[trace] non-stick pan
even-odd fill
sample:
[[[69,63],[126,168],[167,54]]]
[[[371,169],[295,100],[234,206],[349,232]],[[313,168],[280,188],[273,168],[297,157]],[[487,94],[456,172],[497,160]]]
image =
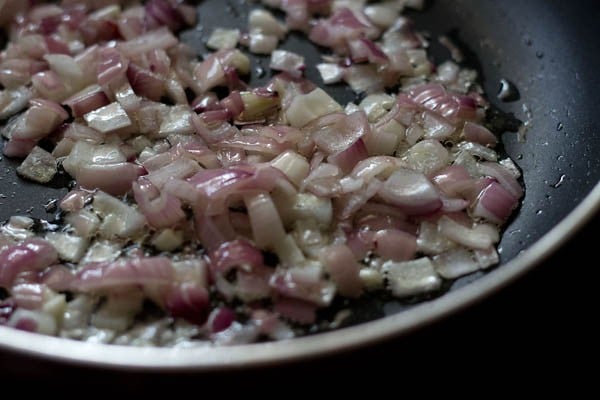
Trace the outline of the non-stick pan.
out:
[[[0,347],[6,352],[16,352],[63,362],[122,368],[189,370],[230,368],[237,366],[256,366],[317,356],[354,348],[406,333],[469,306],[510,283],[543,262],[594,216],[600,203],[600,137],[596,121],[598,109],[596,95],[600,82],[597,71],[600,66],[600,54],[596,40],[600,35],[600,9],[594,0],[578,0],[576,5],[560,0],[431,0],[425,11],[410,14],[430,35],[434,56],[440,61],[449,56],[435,38],[444,33],[461,47],[466,56],[466,63],[480,72],[481,81],[492,102],[498,109],[528,123],[525,139],[510,131],[502,135],[503,149],[522,169],[526,194],[521,208],[507,226],[500,243],[501,265],[490,272],[466,277],[455,282],[444,295],[430,301],[408,307],[392,301],[387,303],[373,299],[357,304],[355,316],[348,327],[332,332],[321,333],[289,341],[221,348],[177,349],[141,349],[89,344],[30,334],[0,327]],[[16,161],[3,159],[0,166],[0,220],[16,213],[51,220],[53,215],[46,205],[66,192],[63,187],[48,188],[22,181],[15,174]],[[208,0],[198,3],[199,25],[181,37],[201,54],[206,52],[203,43],[214,27],[245,27],[248,9],[256,5],[242,0]],[[304,54],[307,61],[307,76],[320,83],[315,67],[320,52],[299,35],[291,34],[282,47]],[[495,99],[502,79],[508,79],[519,89],[520,98],[506,104]],[[253,57],[252,83],[262,83],[269,78],[267,57]],[[344,87],[332,88],[335,97],[342,102],[354,99],[354,95]]]

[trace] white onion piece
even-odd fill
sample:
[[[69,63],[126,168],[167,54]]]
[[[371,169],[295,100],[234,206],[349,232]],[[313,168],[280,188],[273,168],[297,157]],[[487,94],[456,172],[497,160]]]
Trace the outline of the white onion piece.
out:
[[[12,314],[6,324],[17,329],[49,335],[55,335],[58,327],[54,318],[48,314],[40,311],[32,311],[20,308]]]
[[[442,282],[439,276],[437,275],[433,264],[429,258],[420,258],[411,261],[399,262],[388,261],[384,263],[382,268],[387,274],[389,285],[393,295],[397,297],[406,297],[435,291],[440,288]]]
[[[498,155],[494,150],[480,144],[472,142],[463,141],[459,143],[456,147],[460,150],[467,152],[472,155],[489,161],[497,161]]]
[[[344,68],[337,64],[331,63],[321,63],[316,66],[324,83],[327,84],[332,84],[340,82],[344,76]]]
[[[211,34],[207,42],[207,47],[218,50],[223,49],[234,49],[237,45],[240,38],[240,32],[238,29],[234,29],[216,28]]]
[[[438,223],[439,232],[453,241],[469,248],[483,250],[487,249],[499,240],[499,236],[498,229],[486,224],[478,224],[471,228],[465,226],[446,216],[442,216]]]
[[[287,151],[282,153],[270,162],[271,165],[284,173],[292,183],[293,182],[298,188],[302,182],[307,176],[309,172],[309,164],[306,158],[293,151]]]
[[[507,157],[499,161],[500,166],[501,165],[509,171],[515,178],[515,179],[519,179],[521,177],[521,173],[518,167],[515,163],[511,158]]]
[[[304,57],[292,52],[284,50],[276,50],[271,53],[271,58],[269,66],[272,69],[280,71],[284,71],[289,73],[294,76],[301,76],[306,66],[305,65]]]
[[[449,137],[454,132],[455,128],[452,124],[445,120],[441,117],[429,112],[425,112],[423,119],[423,126],[425,133],[425,137],[430,139],[443,140]]]
[[[384,183],[378,194],[384,200],[388,203],[397,206],[403,211],[410,215],[421,215],[431,213],[441,208],[442,204],[439,193],[428,179],[421,173],[406,169],[400,169],[392,174]]]
[[[89,126],[103,133],[110,132],[130,126],[133,123],[123,108],[117,101],[88,113],[83,116]]]
[[[494,247],[490,247],[489,249],[485,250],[475,250],[474,253],[475,258],[479,265],[480,269],[485,269],[490,267],[499,263],[500,259],[498,253]]]
[[[51,232],[46,235],[46,239],[54,246],[58,253],[59,257],[63,260],[70,262],[79,262],[86,252],[88,245],[88,240],[80,237],[60,232]]]
[[[287,120],[290,125],[294,127],[300,128],[306,125],[310,122],[325,115],[342,110],[341,106],[328,94],[322,88],[317,88],[312,91],[295,97],[287,110],[285,114]]]
[[[71,92],[77,91],[89,84],[91,84],[91,79],[86,77],[84,72],[74,58],[67,55],[59,54],[48,54],[43,57],[48,63],[50,67],[60,78],[64,82],[68,82]]]
[[[384,88],[381,78],[375,66],[371,65],[352,65],[344,70],[344,80],[352,89],[355,93],[365,93],[369,94],[374,93],[381,92]]]
[[[463,248],[457,248],[433,257],[433,263],[437,273],[446,279],[455,279],[461,276],[470,274],[480,269],[479,263],[474,260],[472,252]]]
[[[27,106],[28,102],[31,97],[31,92],[29,88],[21,87],[14,90],[0,90],[0,120],[6,119],[22,110]]]
[[[100,191],[94,195],[92,204],[93,210],[104,219],[99,229],[101,234],[106,237],[112,238],[116,237],[129,238],[135,237],[142,232],[145,224],[145,217],[135,209],[114,197]]]
[[[440,254],[457,246],[456,244],[439,232],[437,224],[425,221],[423,221],[419,228],[419,235],[417,239],[417,250],[425,254],[430,255]]]
[[[41,183],[47,183],[51,181],[57,172],[57,168],[56,159],[48,152],[36,146],[29,154],[16,170],[19,175],[30,180]]]
[[[249,50],[253,53],[258,54],[270,54],[277,48],[278,42],[278,37],[274,35],[269,35],[258,32],[251,32],[249,36],[250,38],[249,46]]]
[[[260,249],[274,249],[277,245],[285,239],[285,231],[277,210],[271,198],[268,194],[263,193],[261,194],[244,196],[244,201],[246,205],[255,243]]]
[[[90,238],[97,230],[100,225],[100,220],[96,214],[90,211],[81,209],[74,212],[70,212],[65,216],[65,220],[74,230],[77,235],[83,238]]]
[[[438,171],[447,165],[449,161],[449,155],[448,151],[439,141],[428,139],[427,140],[423,140],[410,147],[402,158],[407,163],[408,167],[417,171],[421,172],[426,175],[430,175]]]
[[[257,32],[266,35],[271,35],[276,37],[280,40],[284,38],[287,33],[287,29],[285,25],[281,24],[269,11],[261,9],[255,9],[250,12],[248,19],[248,23],[251,34]]]
[[[351,173],[351,176],[357,179],[361,179],[365,181],[369,181],[377,177],[384,179],[388,178],[393,172],[406,166],[401,160],[395,157],[387,156],[373,156],[359,162],[353,169]]]
[[[373,4],[368,6],[364,8],[364,12],[367,17],[376,25],[381,28],[389,28],[396,20],[398,16],[398,10],[394,2],[387,2],[382,4]]]

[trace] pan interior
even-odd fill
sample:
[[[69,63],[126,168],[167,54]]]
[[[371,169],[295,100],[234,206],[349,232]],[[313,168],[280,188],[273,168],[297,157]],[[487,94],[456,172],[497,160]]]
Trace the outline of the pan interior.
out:
[[[478,68],[486,92],[495,106],[530,124],[524,142],[514,133],[506,132],[502,137],[505,151],[522,169],[526,194],[521,208],[507,226],[500,245],[501,263],[505,264],[535,243],[555,226],[581,202],[600,179],[600,157],[595,156],[600,149],[600,136],[593,118],[596,110],[593,88],[600,88],[600,79],[595,71],[600,62],[600,53],[595,51],[593,38],[599,33],[595,23],[600,15],[599,7],[591,0],[582,0],[575,8],[560,0],[503,1],[483,0],[433,0],[428,3],[426,12],[412,13],[411,17],[429,33],[434,55],[440,61],[448,56],[437,42],[438,35],[447,34],[464,49],[470,65]],[[50,201],[61,197],[67,190],[59,185],[49,189],[16,178],[14,169],[19,162],[3,158],[0,162],[0,221],[17,213],[50,220],[55,216],[45,206]],[[249,3],[242,1],[205,0],[199,4],[200,25],[195,29],[184,33],[182,38],[201,54],[208,52],[202,44],[215,27],[244,27]],[[298,35],[292,33],[282,47],[306,55],[308,79],[320,82],[315,66],[319,59],[319,50]],[[403,309],[398,303],[368,299],[360,305],[355,324]],[[511,80],[520,90],[520,100],[510,103],[499,102],[495,97],[502,78]],[[253,70],[251,84],[259,84],[269,79],[268,57],[252,56]],[[341,102],[353,100],[355,96],[345,87],[333,87],[333,95]],[[451,289],[458,289],[479,276],[470,276],[455,282]]]

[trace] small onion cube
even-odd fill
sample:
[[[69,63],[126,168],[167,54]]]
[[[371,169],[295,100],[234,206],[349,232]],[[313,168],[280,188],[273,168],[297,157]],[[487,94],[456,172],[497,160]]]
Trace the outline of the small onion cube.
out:
[[[296,96],[293,100],[285,114],[287,119],[291,126],[299,128],[320,117],[328,114],[342,110],[341,106],[328,94],[322,88],[317,88],[306,94]]]
[[[278,40],[277,36],[272,35],[268,35],[257,32],[253,32],[249,34],[250,38],[249,49],[252,53],[259,54],[270,54],[276,49],[278,44]]]
[[[471,252],[464,248],[457,248],[433,257],[433,262],[435,266],[436,272],[446,279],[455,279],[461,276],[467,275],[480,269],[479,263],[474,260],[472,252]]]
[[[400,298],[407,297],[432,292],[440,288],[442,281],[436,272],[432,261],[428,258],[420,258],[412,261],[398,262],[388,261],[384,263],[383,268],[387,275],[389,285],[393,295]]]
[[[301,76],[302,72],[305,68],[305,64],[304,57],[292,52],[284,50],[274,50],[271,54],[270,68],[276,70],[288,72],[294,76]]]
[[[238,29],[234,29],[216,28],[211,34],[207,42],[207,47],[218,50],[223,49],[232,49],[236,47],[240,38],[240,32]]]
[[[344,68],[337,64],[331,63],[321,63],[316,66],[324,83],[327,84],[332,84],[340,82],[344,76]]]
[[[128,115],[121,105],[117,101],[88,113],[83,116],[89,126],[103,133],[110,132],[130,126],[132,122]]]
[[[406,169],[400,169],[392,174],[384,183],[383,187],[380,189],[379,194],[387,203],[397,206],[406,213],[412,215],[421,215],[431,213],[438,210],[442,206],[442,202],[439,193],[425,175],[418,172]]]

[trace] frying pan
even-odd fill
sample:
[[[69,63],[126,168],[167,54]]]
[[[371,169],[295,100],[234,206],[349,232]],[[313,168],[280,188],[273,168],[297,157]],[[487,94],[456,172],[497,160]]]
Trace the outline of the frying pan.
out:
[[[482,83],[492,102],[500,109],[530,123],[525,142],[514,133],[506,132],[502,136],[504,150],[522,169],[526,194],[521,208],[508,224],[500,243],[501,265],[486,274],[477,274],[457,280],[443,296],[412,306],[370,299],[358,303],[352,325],[333,332],[320,333],[286,342],[255,344],[228,348],[170,349],[141,349],[89,344],[30,334],[0,327],[0,346],[4,351],[63,362],[123,369],[182,370],[211,370],[264,365],[339,352],[407,333],[478,302],[540,264],[592,218],[600,204],[600,156],[600,137],[595,120],[597,110],[595,94],[600,85],[597,69],[600,65],[600,53],[594,40],[600,33],[600,9],[594,0],[578,0],[576,8],[561,0],[496,1],[492,0],[434,0],[429,2],[425,12],[411,14],[418,24],[430,33],[434,56],[439,60],[449,57],[434,39],[444,33],[461,46],[467,57],[466,63],[480,72]],[[53,216],[44,205],[66,193],[61,184],[48,188],[20,180],[13,172],[17,162],[3,158],[0,167],[0,220],[15,214],[28,214],[34,217],[51,220]],[[182,39],[202,54],[207,51],[202,44],[214,27],[245,27],[247,11],[252,6],[241,0],[205,0],[198,5],[200,19],[198,27],[182,34]],[[319,59],[319,50],[298,35],[292,34],[282,47],[305,55],[308,64],[307,77],[316,82],[321,82],[314,66]],[[520,91],[520,100],[502,104],[495,97],[501,79],[510,79]],[[267,57],[253,57],[252,84],[259,84],[269,79]],[[342,103],[355,97],[347,88],[335,87],[332,94]]]

